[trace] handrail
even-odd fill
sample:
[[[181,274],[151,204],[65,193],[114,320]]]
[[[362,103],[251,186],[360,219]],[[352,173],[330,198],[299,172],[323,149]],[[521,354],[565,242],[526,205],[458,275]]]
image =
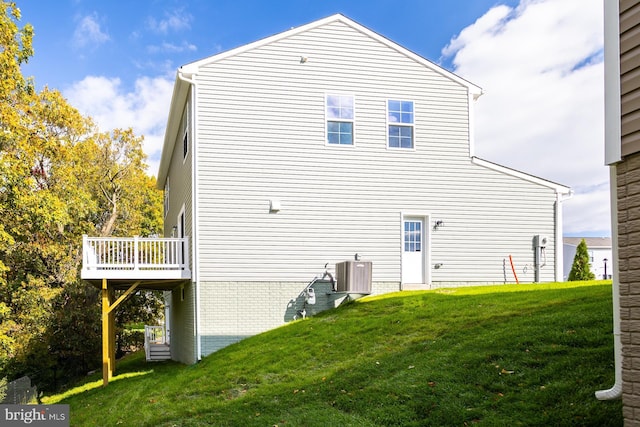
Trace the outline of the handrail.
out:
[[[130,270],[134,271],[145,270],[189,270],[189,237],[177,238],[145,238],[136,236],[131,238],[113,237],[91,237],[84,235],[83,240],[83,270]]]

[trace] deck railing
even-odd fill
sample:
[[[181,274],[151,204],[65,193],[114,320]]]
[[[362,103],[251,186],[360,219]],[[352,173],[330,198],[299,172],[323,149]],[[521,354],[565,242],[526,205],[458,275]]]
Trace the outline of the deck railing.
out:
[[[93,278],[94,273],[117,272],[131,272],[131,278],[147,273],[152,275],[169,271],[179,271],[183,277],[185,272],[189,272],[189,237],[177,238],[147,238],[137,237],[127,238],[105,237],[95,237],[83,236],[83,266],[82,270],[83,278]]]

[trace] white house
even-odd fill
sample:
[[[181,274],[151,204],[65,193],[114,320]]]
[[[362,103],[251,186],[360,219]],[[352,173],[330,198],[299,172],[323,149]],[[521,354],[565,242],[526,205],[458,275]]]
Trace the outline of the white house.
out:
[[[564,281],[568,278],[576,252],[576,249],[583,238],[587,246],[591,270],[597,279],[611,279],[613,274],[613,269],[612,246],[611,237],[563,237],[563,251]]]
[[[475,284],[561,280],[563,276],[561,241],[563,199],[571,193],[567,187],[474,157],[473,106],[482,89],[344,16],[339,14],[182,66],[177,72],[157,182],[165,193],[165,236],[190,237],[184,249],[189,257],[189,279],[170,288],[171,354],[174,359],[190,363],[230,343],[291,321],[303,307],[310,313],[335,306],[345,295],[325,281],[313,285],[315,304],[305,304],[308,283],[326,267],[334,277],[336,264],[359,257],[370,268],[371,293]]]

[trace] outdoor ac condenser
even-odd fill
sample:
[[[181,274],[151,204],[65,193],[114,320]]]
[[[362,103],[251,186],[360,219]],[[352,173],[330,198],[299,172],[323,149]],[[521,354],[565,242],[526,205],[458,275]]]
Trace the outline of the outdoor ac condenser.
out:
[[[372,261],[361,261],[351,260],[338,263],[336,265],[337,292],[341,292],[357,294],[371,294],[372,278]]]

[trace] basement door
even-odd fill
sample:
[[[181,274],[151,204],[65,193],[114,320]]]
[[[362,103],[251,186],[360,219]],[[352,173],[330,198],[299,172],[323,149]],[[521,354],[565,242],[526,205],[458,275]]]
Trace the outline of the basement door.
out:
[[[425,240],[426,235],[424,227],[425,224],[424,217],[403,217],[402,260],[402,284],[425,284]]]

